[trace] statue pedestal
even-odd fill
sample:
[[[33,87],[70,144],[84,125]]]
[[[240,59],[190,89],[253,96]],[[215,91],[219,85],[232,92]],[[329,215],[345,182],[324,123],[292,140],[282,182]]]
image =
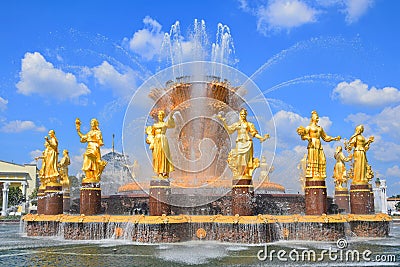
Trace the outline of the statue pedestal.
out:
[[[59,184],[55,183],[51,183],[46,186],[45,193],[45,199],[46,205],[44,214],[49,215],[54,215],[63,214],[63,201],[62,186]]]
[[[232,189],[231,193],[232,201],[232,216],[237,214],[241,216],[253,216],[253,202],[252,202],[254,195],[254,191],[252,183],[252,176],[244,176],[238,177],[233,179],[232,184]]]
[[[45,189],[39,187],[37,194],[37,214],[45,214],[46,206]]]
[[[169,203],[170,201],[171,189],[169,180],[164,179],[152,179],[150,183],[149,207],[149,215],[152,216],[170,215],[171,213],[171,207]]]
[[[353,183],[350,187],[350,199],[351,213],[354,214],[369,214],[371,209],[370,200],[370,190],[368,184],[361,184],[357,185]]]
[[[307,179],[305,183],[305,199],[306,215],[321,215],[327,213],[327,192],[326,187],[325,180],[309,180]]]
[[[350,213],[350,207],[349,203],[350,197],[349,192],[347,188],[336,188],[335,191],[335,202],[338,206],[338,209],[341,210],[346,213]]]
[[[70,210],[70,192],[68,191],[64,191],[63,198],[63,211],[65,212],[69,212]]]
[[[89,215],[96,215],[101,213],[101,192],[100,183],[82,183],[82,185],[80,191],[80,214]]]

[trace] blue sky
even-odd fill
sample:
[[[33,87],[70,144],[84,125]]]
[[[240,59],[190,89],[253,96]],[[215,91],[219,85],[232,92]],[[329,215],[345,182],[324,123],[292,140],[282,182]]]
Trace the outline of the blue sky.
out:
[[[299,125],[307,126],[312,109],[318,110],[322,124],[329,135],[349,138],[358,124],[365,124],[365,136],[375,135],[375,140],[367,156],[377,176],[387,180],[389,195],[400,194],[400,124],[397,117],[400,113],[400,59],[398,26],[400,22],[398,1],[348,0],[226,1],[1,1],[0,6],[0,32],[2,39],[0,46],[0,160],[22,164],[31,162],[43,149],[43,138],[50,129],[55,129],[59,142],[59,149],[69,149],[72,160],[71,174],[79,172],[84,145],[79,142],[74,123],[76,116],[81,119],[84,131],[88,130],[90,118],[95,117],[99,119],[105,142],[103,153],[111,150],[112,134],[115,134],[115,148],[122,151],[122,127],[129,100],[143,82],[169,63],[164,59],[160,61],[161,44],[165,33],[170,33],[171,27],[179,20],[182,48],[191,48],[190,33],[193,29],[195,19],[205,22],[209,45],[215,42],[219,22],[229,27],[233,42],[231,46],[231,65],[252,78],[269,102],[276,127],[276,133],[269,142],[276,142],[275,169],[270,179],[286,186],[289,192],[297,192],[299,188],[297,164],[306,151],[306,143],[300,140],[295,131]],[[332,192],[333,151],[341,142],[332,142],[324,146],[328,160],[327,181]],[[273,147],[267,145],[264,154],[272,159]],[[265,126],[272,125],[272,119]]]

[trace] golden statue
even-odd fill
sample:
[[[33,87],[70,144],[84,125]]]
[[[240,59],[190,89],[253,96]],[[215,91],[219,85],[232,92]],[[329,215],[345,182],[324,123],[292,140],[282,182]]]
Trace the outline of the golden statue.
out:
[[[58,165],[59,167],[61,180],[61,184],[63,189],[63,191],[69,191],[70,184],[69,180],[68,171],[68,167],[70,164],[70,158],[68,152],[68,150],[63,150],[63,156]]]
[[[47,183],[48,182],[45,176],[46,165],[46,161],[45,161],[48,149],[49,146],[47,140],[44,144],[45,148],[42,153],[42,156],[36,157],[35,158],[36,161],[40,159],[42,160],[42,164],[40,169],[39,172],[39,176],[40,184],[39,189],[44,190],[45,190]]]
[[[269,138],[269,133],[262,136],[257,132],[253,123],[247,121],[247,109],[241,109],[239,116],[239,121],[234,123],[231,125],[227,125],[226,119],[219,115],[217,116],[222,122],[226,130],[231,134],[237,131],[236,147],[231,150],[228,155],[228,164],[231,169],[233,173],[234,177],[245,176],[251,177],[254,171],[259,165],[259,158],[253,158],[253,143],[252,138],[255,137],[262,142]]]
[[[301,170],[300,171],[299,179],[301,187],[301,189],[304,193],[306,177],[307,163],[307,154],[304,154],[303,158],[301,159],[299,164],[297,165],[297,169]]]
[[[369,165],[367,165],[367,172],[366,177],[369,183],[374,177],[374,173],[371,166]]]
[[[54,130],[50,130],[48,134],[49,135],[45,137],[46,148],[46,152],[44,156],[45,158],[44,157],[45,164],[44,175],[46,179],[49,184],[54,186],[59,185],[59,174],[57,166],[58,158],[58,141],[55,135],[55,134]]]
[[[101,156],[100,147],[104,145],[103,141],[102,134],[99,128],[99,123],[97,119],[93,118],[90,123],[92,129],[86,134],[82,134],[80,130],[81,123],[78,117],[75,122],[77,132],[80,137],[80,142],[87,143],[87,147],[86,151],[83,156],[83,164],[82,169],[85,173],[85,177],[83,178],[82,183],[99,183],[102,172],[107,164],[106,161],[101,160]]]
[[[341,146],[337,146],[333,157],[337,160],[336,161],[333,172],[333,176],[335,185],[335,189],[340,191],[344,188],[347,188],[347,180],[348,180],[345,163],[346,162],[350,161],[352,159],[352,155],[349,155],[349,157],[345,157]]]
[[[374,141],[374,137],[370,136],[367,140],[362,134],[364,130],[364,125],[359,125],[355,128],[355,132],[350,138],[346,148],[349,151],[354,150],[353,155],[354,162],[353,165],[353,175],[352,180],[353,178],[352,184],[368,184],[368,163],[366,155],[371,143]]]
[[[166,136],[166,132],[168,128],[175,128],[175,122],[173,116],[174,112],[171,113],[168,120],[164,123],[165,113],[162,109],[158,113],[158,121],[151,126],[146,127],[146,131],[147,135],[146,141],[149,145],[150,150],[152,150],[153,168],[154,172],[161,178],[165,179],[169,177],[169,173],[174,172],[174,167],[172,163],[168,141]]]
[[[306,179],[310,179],[323,180],[326,178],[326,160],[320,138],[322,138],[325,142],[336,141],[340,140],[340,136],[334,137],[328,136],[325,132],[322,127],[318,125],[319,117],[316,111],[312,111],[311,120],[309,126],[305,127],[301,126],[297,128],[297,132],[301,137],[302,140],[308,140],[308,145],[307,147],[308,151],[307,158]]]

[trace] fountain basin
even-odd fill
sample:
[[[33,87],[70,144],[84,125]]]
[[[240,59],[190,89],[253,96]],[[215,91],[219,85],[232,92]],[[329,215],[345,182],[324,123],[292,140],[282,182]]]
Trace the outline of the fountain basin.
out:
[[[123,239],[129,241],[143,243],[169,243],[196,240],[210,240],[223,242],[253,244],[260,244],[282,240],[335,241],[346,236],[379,237],[385,237],[389,235],[391,217],[385,214],[367,215],[330,215],[312,216],[290,215],[226,216],[221,215],[207,216],[196,215],[192,216],[185,215],[171,216],[147,216],[143,215],[125,216],[103,215],[92,216],[78,215],[38,215],[28,214],[22,218],[27,236],[59,236],[65,239],[76,240]]]

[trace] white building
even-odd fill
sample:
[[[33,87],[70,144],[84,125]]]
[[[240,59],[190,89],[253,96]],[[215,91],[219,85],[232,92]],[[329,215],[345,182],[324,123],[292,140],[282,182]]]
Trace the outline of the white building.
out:
[[[376,187],[373,189],[374,197],[374,201],[375,213],[383,213],[387,214],[388,213],[387,196],[387,191],[386,193],[387,188],[386,184],[386,180],[383,180],[377,179],[375,183]]]
[[[27,164],[21,165],[13,163],[6,162],[0,160],[0,186],[2,189],[2,198],[3,202],[1,214],[3,216],[7,216],[8,197],[9,187],[19,187],[27,200],[28,196],[32,194],[38,183],[38,172],[36,164]],[[22,207],[24,213],[25,211],[25,207]]]

